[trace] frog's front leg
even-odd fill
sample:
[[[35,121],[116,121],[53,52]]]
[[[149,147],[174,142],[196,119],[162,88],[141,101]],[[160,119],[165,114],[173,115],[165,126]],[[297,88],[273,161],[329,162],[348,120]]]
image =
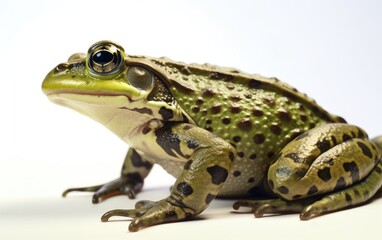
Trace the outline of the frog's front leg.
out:
[[[163,223],[178,221],[197,215],[205,209],[218,193],[222,187],[233,165],[236,153],[236,150],[228,143],[209,132],[203,129],[193,125],[183,123],[181,124],[167,124],[156,132],[158,146],[167,154],[178,157],[185,163],[182,170],[175,183],[170,196],[157,202],[142,201],[137,203],[136,208],[132,210],[113,210],[107,213],[102,217],[102,221],[106,221],[112,216],[125,216],[134,218],[129,227],[129,231],[137,231],[142,228]]]
[[[239,201],[234,204],[235,210],[241,206],[252,207],[256,217],[260,217],[266,214],[278,214],[292,212],[300,212],[300,219],[305,220],[327,213],[366,202],[379,190],[382,184],[381,138],[369,140],[365,132],[355,126],[344,124],[327,124],[305,132],[292,141],[275,157],[274,162],[270,167],[268,173],[268,182],[271,189],[281,199],[256,201]]]
[[[134,199],[136,194],[141,191],[143,184],[144,179],[149,173],[153,165],[149,162],[144,159],[132,148],[130,148],[126,156],[121,172],[121,176],[115,180],[112,181],[105,184],[98,185],[86,187],[74,188],[67,189],[63,194],[64,198],[69,192],[77,191],[84,192],[95,192],[92,199],[93,203],[98,203],[100,199],[105,199],[112,196],[126,194],[130,199]]]

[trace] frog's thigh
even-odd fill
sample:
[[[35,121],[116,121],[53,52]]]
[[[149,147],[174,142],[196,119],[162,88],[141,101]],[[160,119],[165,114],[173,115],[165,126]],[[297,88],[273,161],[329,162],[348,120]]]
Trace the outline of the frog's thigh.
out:
[[[380,149],[372,142],[368,140],[366,133],[362,130],[355,126],[344,124],[327,124],[308,131],[290,142],[278,155],[268,171],[268,183],[273,192],[282,198],[288,200],[294,200],[340,190],[358,183],[368,175],[379,161],[381,154]]]

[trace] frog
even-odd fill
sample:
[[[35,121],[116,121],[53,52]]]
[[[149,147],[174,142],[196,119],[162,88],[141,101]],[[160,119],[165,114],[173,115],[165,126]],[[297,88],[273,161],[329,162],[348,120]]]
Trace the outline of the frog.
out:
[[[62,195],[77,191],[93,192],[92,203],[98,203],[116,195],[124,195],[133,200],[143,188],[144,181],[154,164],[158,164],[176,179],[168,197],[158,201],[142,200],[137,202],[134,209],[116,209],[106,212],[101,218],[103,223],[116,216],[132,218],[128,231],[135,232],[150,226],[192,219],[203,212],[215,198],[236,199],[232,206],[236,210],[242,207],[249,208],[255,217],[293,213],[299,214],[301,220],[306,220],[368,202],[382,186],[382,137],[369,138],[364,130],[325,110],[310,97],[276,78],[246,73],[235,68],[224,67],[208,64],[188,64],[171,60],[165,57],[159,58],[126,54],[124,48],[113,41],[103,40],[91,45],[86,53],[77,53],[70,56],[67,62],[60,63],[49,72],[42,83],[42,89],[50,101],[79,112],[102,124],[129,145],[119,178],[104,184],[86,187],[69,188]]]

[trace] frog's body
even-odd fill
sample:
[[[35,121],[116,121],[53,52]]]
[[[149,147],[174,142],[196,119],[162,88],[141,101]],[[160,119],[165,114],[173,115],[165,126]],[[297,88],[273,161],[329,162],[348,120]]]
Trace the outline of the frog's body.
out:
[[[102,123],[130,145],[120,179],[104,185],[67,190],[96,191],[93,201],[98,203],[98,198],[124,192],[132,199],[141,188],[143,181],[154,163],[158,163],[177,179],[171,194],[168,198],[157,202],[139,202],[134,210],[115,210],[105,214],[102,220],[107,220],[110,216],[119,215],[134,217],[130,230],[135,231],[142,227],[165,222],[176,221],[196,215],[203,211],[215,196],[229,197],[262,194],[281,197],[279,199],[264,201],[238,201],[233,207],[246,206],[253,207],[257,217],[265,213],[301,212],[301,219],[308,219],[317,215],[366,201],[379,189],[382,183],[381,170],[381,139],[368,140],[366,133],[357,127],[345,124],[344,120],[325,111],[310,98],[276,79],[242,73],[238,70],[208,65],[184,64],[164,58],[159,59],[135,56],[126,56],[120,46],[107,41],[97,43],[89,49],[88,55],[73,55],[68,63],[59,65],[44,79],[43,90],[53,101],[72,108]]]

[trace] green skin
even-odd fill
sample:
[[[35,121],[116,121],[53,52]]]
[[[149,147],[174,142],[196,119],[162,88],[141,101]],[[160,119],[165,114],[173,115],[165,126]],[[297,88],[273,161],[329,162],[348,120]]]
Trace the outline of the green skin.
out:
[[[80,112],[103,124],[131,146],[124,161],[120,178],[108,183],[97,186],[67,189],[63,195],[73,191],[94,191],[93,202],[96,203],[113,195],[125,194],[132,199],[142,188],[144,180],[155,163],[159,164],[177,179],[169,197],[156,202],[140,201],[132,210],[112,210],[102,215],[102,222],[113,216],[125,216],[133,218],[128,230],[135,231],[153,225],[187,219],[200,214],[215,197],[237,197],[267,195],[271,200],[246,200],[235,202],[233,207],[237,209],[242,206],[252,208],[256,218],[265,214],[300,213],[300,218],[306,220],[330,212],[366,202],[379,190],[382,184],[381,137],[370,140],[362,129],[346,123],[342,118],[329,114],[308,97],[275,78],[268,78],[258,75],[247,74],[234,69],[208,65],[186,64],[172,61],[166,58],[154,58],[126,55],[122,47],[109,41],[102,41],[91,46],[87,54],[76,54],[71,56],[67,63],[60,64],[47,75],[42,85],[43,90],[50,100]]]

